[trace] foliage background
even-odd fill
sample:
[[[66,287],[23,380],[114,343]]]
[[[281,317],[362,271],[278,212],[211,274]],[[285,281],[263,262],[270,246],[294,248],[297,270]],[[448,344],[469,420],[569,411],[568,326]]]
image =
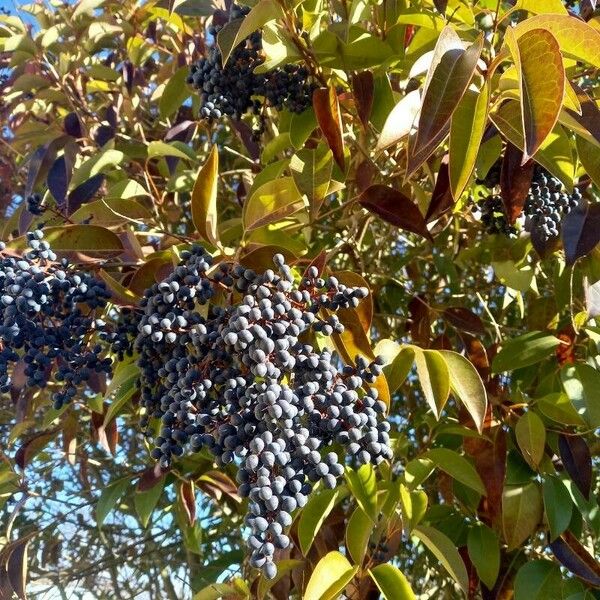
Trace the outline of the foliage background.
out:
[[[200,2],[84,1],[33,3],[0,21],[0,41],[6,74],[0,107],[4,127],[0,147],[0,238],[18,247],[20,237],[40,220],[24,211],[22,198],[33,191],[44,193],[57,212],[42,218],[56,248],[104,278],[114,293],[113,317],[124,306],[135,304],[145,287],[168,272],[184,244],[200,239],[217,255],[234,257],[249,266],[265,269],[275,251],[283,251],[301,270],[313,260],[371,288],[371,300],[348,318],[350,333],[335,343],[341,354],[384,354],[395,450],[394,464],[352,472],[337,493],[319,492],[294,522],[295,550],[280,558],[282,576],[271,589],[245,563],[242,502],[236,492],[234,471],[217,470],[205,454],[185,457],[166,474],[151,464],[148,441],[139,433],[134,364],[122,362],[111,381],[98,380],[88,395],[61,412],[51,409],[47,394],[18,386],[0,399],[0,578],[3,594],[22,596],[26,578],[30,597],[175,598],[311,597],[394,598],[594,598],[600,585],[597,464],[600,419],[598,239],[600,20],[589,1],[569,16],[560,1],[403,2],[259,2],[254,24],[263,29],[271,63],[300,60],[298,46],[307,50],[312,71],[327,84],[302,116],[265,110],[266,130],[258,144],[250,135],[257,121],[207,123],[198,118],[199,98],[184,83],[190,65],[206,51],[205,25],[214,8]],[[470,198],[486,190],[478,181],[503,156],[502,196],[509,213],[518,213],[529,184],[520,165],[525,151],[570,188],[576,183],[589,204],[571,217],[556,244],[544,244],[524,233],[516,238],[487,235],[471,209]],[[453,65],[433,60],[455,45],[458,34],[478,60]],[[510,20],[533,36],[525,46],[506,33]],[[218,176],[203,168],[212,147],[218,147]],[[70,168],[58,176],[52,166],[63,156]]]

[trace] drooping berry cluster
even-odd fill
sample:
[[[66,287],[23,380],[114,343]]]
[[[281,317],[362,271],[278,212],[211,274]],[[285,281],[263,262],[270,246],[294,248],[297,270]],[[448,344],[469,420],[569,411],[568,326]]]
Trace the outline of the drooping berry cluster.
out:
[[[4,244],[0,244],[0,391],[7,392],[11,385],[10,375],[14,364],[23,361],[27,387],[46,387],[49,381],[59,382],[53,395],[54,405],[58,409],[75,396],[79,386],[87,382],[93,373],[110,373],[112,359],[101,357],[102,348],[90,340],[95,330],[94,312],[104,309],[110,295],[103,282],[86,273],[78,271],[64,259],[59,262],[47,241],[43,239],[43,232],[39,229],[27,235],[29,249],[20,257],[9,254]]]
[[[311,105],[312,93],[315,87],[309,80],[309,73],[305,67],[296,65],[287,65],[282,69],[278,68],[264,74],[254,73],[255,69],[265,61],[262,51],[262,34],[258,30],[234,48],[226,64],[222,65],[222,55],[216,43],[210,48],[207,57],[203,58],[191,67],[191,74],[187,81],[200,91],[202,104],[201,117],[218,119],[224,115],[230,116],[238,120],[248,111],[260,112],[263,103],[258,97],[263,97],[267,105],[280,109],[285,108],[297,113],[303,112]],[[230,20],[240,19],[249,13],[250,8],[233,5],[230,14]],[[223,26],[213,24],[208,31],[215,38]]]
[[[141,402],[150,416],[162,419],[162,428],[152,456],[166,466],[187,447],[194,452],[206,447],[220,464],[235,463],[238,467],[239,494],[249,498],[250,562],[270,578],[275,577],[274,551],[290,544],[286,531],[292,521],[292,512],[305,504],[314,484],[319,481],[331,489],[345,469],[336,452],[326,449],[335,443],[360,464],[391,458],[387,422],[381,418],[386,408],[372,385],[381,371],[380,363],[358,359],[355,366],[343,365],[335,354],[315,347],[316,333],[327,335],[344,330],[334,311],[355,306],[368,294],[367,289],[347,287],[333,277],[324,280],[312,266],[297,285],[291,270],[280,254],[273,257],[277,269],[258,274],[242,266],[225,263],[211,268],[211,258],[199,246],[182,254],[183,261],[168,278],[148,290],[143,301],[144,312],[135,346],[139,354]]]
[[[474,211],[479,213],[481,222],[488,234],[503,234],[507,236],[511,236],[516,234],[517,230],[514,226],[509,224],[506,215],[503,201],[501,196],[494,194],[488,194],[480,198],[474,207]]]
[[[558,236],[561,222],[563,217],[577,207],[582,197],[577,187],[571,195],[566,192],[562,183],[542,168],[536,165],[532,182],[523,211],[526,216],[525,225],[526,230],[531,232],[535,230],[543,242]]]

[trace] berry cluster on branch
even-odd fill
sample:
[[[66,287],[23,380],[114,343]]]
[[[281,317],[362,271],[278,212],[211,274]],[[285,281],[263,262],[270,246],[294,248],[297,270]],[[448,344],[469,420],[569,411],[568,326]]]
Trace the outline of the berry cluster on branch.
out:
[[[238,120],[247,112],[260,113],[263,103],[279,110],[285,108],[295,113],[301,113],[311,106],[313,92],[316,86],[310,79],[308,70],[304,66],[289,64],[263,74],[255,73],[255,69],[264,62],[261,31],[256,31],[234,48],[226,64],[223,66],[222,55],[216,43],[209,49],[208,55],[192,66],[188,82],[199,90],[202,105],[200,112],[202,117],[218,119],[225,115],[232,117]],[[230,20],[242,18],[248,14],[250,8],[233,5],[230,14]],[[208,31],[215,39],[222,28],[220,25],[212,25]]]
[[[274,257],[275,268],[259,274],[242,266],[223,263],[213,268],[211,257],[199,246],[182,253],[182,262],[168,278],[150,288],[145,295],[136,348],[139,354],[141,401],[149,416],[162,419],[162,427],[152,454],[164,467],[188,448],[192,451],[209,450],[219,464],[237,463],[240,495],[250,498],[246,522],[250,530],[251,565],[261,569],[269,579],[275,576],[274,550],[286,548],[291,543],[286,533],[296,509],[303,506],[316,481],[331,489],[343,472],[343,455],[352,455],[359,464],[380,462],[393,456],[389,444],[389,423],[382,418],[386,408],[372,385],[382,370],[379,360],[371,363],[358,358],[355,366],[345,365],[331,351],[316,347],[316,332],[325,336],[344,331],[335,311],[356,306],[368,293],[365,288],[345,286],[334,277],[321,278],[313,266],[297,285],[291,270],[280,254]]]

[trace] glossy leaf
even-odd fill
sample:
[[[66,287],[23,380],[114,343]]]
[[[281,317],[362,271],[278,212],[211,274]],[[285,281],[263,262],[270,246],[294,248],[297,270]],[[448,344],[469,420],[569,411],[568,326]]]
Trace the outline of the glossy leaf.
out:
[[[406,196],[398,190],[382,185],[378,184],[368,187],[359,197],[359,201],[362,206],[371,212],[377,215],[385,221],[400,228],[417,234],[428,239],[432,239],[422,214],[417,206]]]
[[[358,115],[364,127],[367,128],[373,104],[374,96],[374,81],[373,74],[369,71],[362,71],[352,77],[352,89]]]
[[[555,539],[568,528],[572,515],[573,504],[569,492],[559,477],[547,476],[544,479],[542,491],[546,518],[550,529],[550,540]]]
[[[529,190],[531,186],[534,169],[534,164],[531,159],[523,163],[523,152],[509,142],[506,147],[504,154],[500,179],[500,184],[501,194],[507,216],[510,223],[513,225],[522,212]]]
[[[565,257],[568,265],[574,264],[576,260],[592,251],[600,241],[600,205],[596,204],[590,204],[583,202],[563,219],[562,232],[563,243],[565,250]]]
[[[363,561],[368,545],[369,539],[372,532],[373,523],[369,516],[358,506],[354,511],[348,521],[345,534],[345,540],[350,556],[355,564],[361,565]]]
[[[332,551],[325,555],[319,562],[315,568],[310,578],[302,600],[333,600],[339,597],[339,595],[354,576],[359,567],[353,567],[341,553],[336,551]]]
[[[382,150],[396,144],[408,135],[415,124],[421,109],[421,100],[419,90],[413,90],[404,96],[396,105],[388,115],[380,135],[377,142],[377,150]]]
[[[187,79],[189,76],[189,68],[185,66],[178,69],[171,77],[165,86],[160,99],[159,106],[159,110],[161,118],[166,118],[171,116],[183,103],[191,94],[191,89],[187,84]]]
[[[333,154],[334,159],[342,171],[345,172],[344,144],[343,135],[341,114],[337,94],[333,87],[315,89],[313,96],[313,105],[319,126]]]
[[[570,531],[566,531],[562,536],[550,543],[550,547],[554,555],[569,571],[596,588],[600,587],[600,565],[595,557],[591,555],[581,543]]]
[[[452,116],[450,132],[449,161],[449,172],[450,188],[454,199],[458,200],[467,186],[475,167],[477,157],[487,122],[488,116],[490,89],[487,81],[478,92],[468,89],[458,104]]]
[[[461,355],[455,352],[446,350],[439,350],[445,360],[448,368],[452,393],[461,401],[473,419],[475,425],[480,433],[482,432],[485,417],[487,410],[487,394],[482,380],[479,374],[471,362]]]
[[[523,456],[528,463],[534,468],[538,467],[543,458],[546,439],[546,429],[540,417],[530,410],[520,417],[516,425],[515,430],[516,439]]]
[[[431,527],[425,526],[419,526],[413,530],[413,534],[421,540],[424,544],[434,555],[458,584],[465,594],[469,591],[469,579],[465,565],[453,542],[444,534],[440,531]]]
[[[376,584],[384,600],[414,600],[416,598],[408,581],[404,575],[398,568],[391,564],[380,564],[369,570],[369,574]]]
[[[510,339],[503,345],[502,349],[495,357],[492,363],[493,372],[509,371],[515,368],[520,368],[535,364],[545,359],[547,356],[551,355],[560,342],[555,336],[542,332],[529,332],[529,333]]]
[[[312,496],[302,511],[298,523],[298,537],[301,551],[306,556],[312,545],[316,536],[325,520],[337,503],[345,494],[343,489],[339,488],[335,490],[325,489]]]
[[[361,466],[356,470],[348,468],[345,473],[346,481],[349,489],[358,504],[365,513],[375,523],[377,519],[378,510],[377,505],[377,483],[375,470],[371,464],[366,464]]]
[[[502,499],[502,523],[504,538],[510,550],[515,549],[525,542],[536,529],[541,520],[543,512],[542,498],[540,490],[537,484],[533,482],[522,485],[512,485],[505,488]]]
[[[144,491],[136,490],[134,497],[134,506],[142,527],[146,528],[150,522],[150,518],[163,492],[164,484],[164,477],[161,477],[155,485]]]
[[[216,246],[219,244],[218,233],[217,194],[219,161],[217,146],[216,145],[211,148],[210,153],[206,162],[200,169],[196,178],[192,192],[191,208],[192,212],[192,218],[197,231],[203,239]]]
[[[479,37],[475,43],[465,50],[451,49],[444,53],[437,64],[431,64],[434,70],[429,72],[431,76],[426,87],[423,98],[415,143],[411,149],[412,154],[417,155],[435,139],[447,126],[457,106],[464,94],[471,80],[483,46],[483,37]]]
[[[448,366],[443,356],[439,351],[433,350],[421,350],[415,346],[415,361],[419,383],[423,391],[425,398],[435,416],[438,420],[450,393],[450,375]]]

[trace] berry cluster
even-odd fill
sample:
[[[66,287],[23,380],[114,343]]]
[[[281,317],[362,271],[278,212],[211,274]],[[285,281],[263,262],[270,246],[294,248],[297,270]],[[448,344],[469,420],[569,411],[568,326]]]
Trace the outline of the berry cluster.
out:
[[[275,269],[259,274],[242,266],[225,263],[212,267],[211,257],[200,247],[195,247],[182,254],[182,262],[169,277],[146,291],[136,347],[139,354],[141,401],[149,416],[162,419],[162,427],[152,454],[165,467],[188,446],[194,452],[206,447],[220,464],[237,464],[240,495],[250,498],[246,523],[250,529],[251,566],[262,569],[266,577],[273,578],[277,572],[273,559],[275,550],[285,548],[291,543],[286,533],[296,509],[303,506],[316,481],[331,489],[345,469],[336,452],[325,450],[335,443],[360,464],[377,463],[392,456],[389,444],[389,424],[382,418],[385,408],[372,385],[381,371],[380,362],[357,359],[356,366],[342,365],[336,355],[314,346],[315,333],[327,336],[344,329],[335,313],[338,309],[357,306],[368,290],[344,286],[334,277],[320,278],[316,268],[311,267],[297,285],[291,270],[281,255],[274,256]]]
[[[525,229],[530,232],[536,231],[543,242],[558,236],[560,224],[564,215],[568,214],[577,207],[582,197],[581,193],[576,188],[571,195],[565,191],[562,183],[543,169],[536,166],[531,186],[524,206],[525,222]]]
[[[59,409],[76,395],[78,386],[88,381],[93,373],[110,373],[111,359],[101,357],[102,348],[89,340],[95,330],[94,312],[106,306],[109,294],[103,282],[86,273],[76,271],[65,258],[59,262],[47,241],[43,239],[43,232],[39,229],[27,235],[29,249],[20,257],[11,255],[4,244],[0,244],[0,391],[7,392],[11,385],[10,372],[14,364],[23,361],[27,387],[46,387],[51,379],[59,385],[53,396],[54,406]]]
[[[218,119],[224,115],[230,116],[238,120],[250,110],[256,114],[260,112],[263,103],[256,97],[264,97],[267,104],[278,109],[287,108],[293,112],[300,113],[307,109],[311,104],[314,85],[308,81],[309,74],[306,68],[298,65],[287,65],[282,69],[276,69],[264,74],[256,74],[254,69],[264,62],[262,50],[262,35],[258,30],[234,48],[226,64],[222,64],[221,52],[216,44],[211,47],[207,57],[203,58],[191,67],[191,74],[187,81],[200,91],[202,104],[201,117]],[[233,5],[230,14],[231,21],[248,15],[250,8]],[[212,25],[208,32],[215,38],[222,27],[218,25]]]
[[[578,205],[582,197],[581,193],[576,188],[571,195],[566,192],[562,183],[543,168],[536,164],[530,188],[523,208],[524,226],[525,231],[536,234],[544,242],[558,236],[562,218]],[[509,224],[506,216],[504,204],[501,196],[493,192],[493,188],[499,183],[499,171],[493,167],[484,180],[478,180],[492,190],[492,194],[481,194],[481,198],[477,201],[473,209],[477,213],[488,234],[503,234],[508,236],[517,235],[517,228]]]

